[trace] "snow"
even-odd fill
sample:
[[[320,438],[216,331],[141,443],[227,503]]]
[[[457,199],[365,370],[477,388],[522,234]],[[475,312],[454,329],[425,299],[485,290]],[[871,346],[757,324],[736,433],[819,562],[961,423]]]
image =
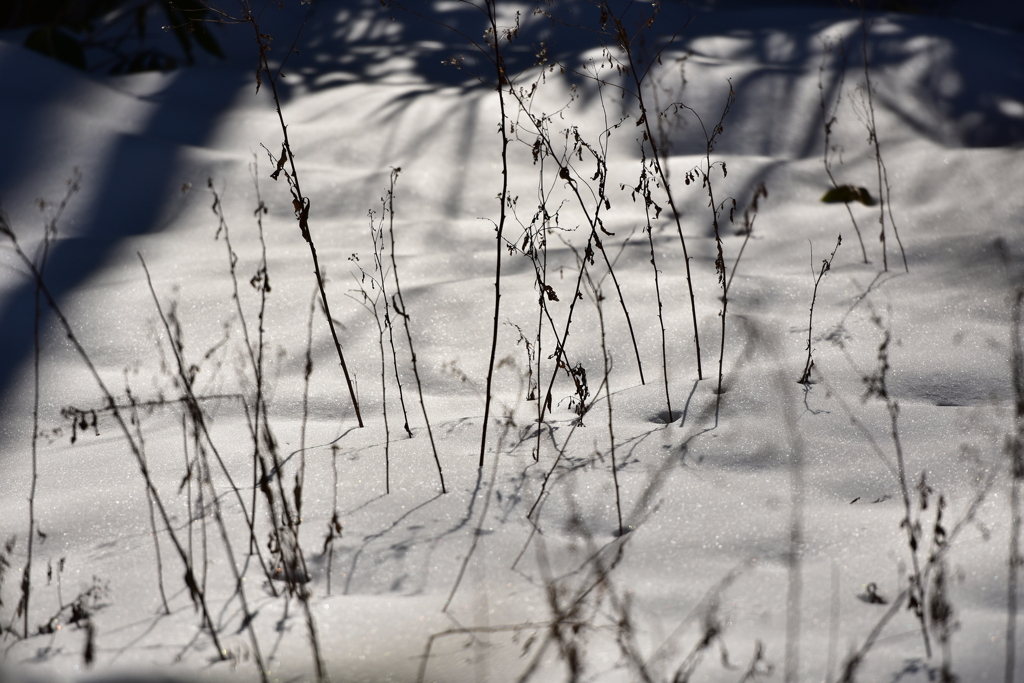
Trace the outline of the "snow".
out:
[[[26,557],[32,465],[34,285],[6,237],[0,250],[0,542],[16,536],[0,595],[3,680],[260,680],[210,496],[190,520],[199,481],[182,484],[195,445],[187,435],[171,347],[139,261],[144,259],[163,312],[174,310],[197,396],[242,395],[254,406],[256,391],[208,178],[221,200],[237,262],[240,302],[254,345],[260,297],[249,283],[260,263],[255,176],[266,208],[265,392],[288,493],[305,458],[301,540],[310,571],[310,604],[328,674],[334,681],[416,681],[429,642],[425,681],[571,680],[567,654],[550,638],[554,599],[563,611],[562,637],[579,652],[580,680],[635,680],[640,660],[655,681],[697,661],[692,680],[740,680],[759,646],[775,680],[833,680],[890,607],[869,602],[871,584],[891,606],[912,574],[890,414],[864,390],[889,334],[887,390],[899,407],[898,429],[923,565],[931,554],[939,494],[947,533],[981,500],[944,552],[946,589],[955,624],[945,654],[933,622],[929,660],[915,615],[899,610],[864,659],[856,680],[932,680],[946,660],[963,681],[1003,680],[1011,483],[1005,444],[1014,430],[1010,311],[1013,292],[1024,284],[1024,165],[1024,36],[1016,3],[1004,3],[1002,16],[966,3],[927,3],[926,14],[867,13],[874,111],[907,273],[887,214],[887,271],[878,239],[878,208],[852,204],[869,264],[843,206],[818,201],[827,189],[821,97],[843,96],[831,134],[836,179],[878,192],[876,158],[867,140],[860,16],[826,2],[774,6],[724,1],[666,6],[658,30],[670,34],[692,19],[645,82],[650,107],[685,101],[711,130],[732,87],[737,95],[711,159],[715,200],[737,199],[736,225],[722,220],[723,251],[730,275],[744,239],[736,228],[759,182],[768,188],[728,293],[723,392],[716,401],[721,296],[707,190],[683,177],[706,162],[700,123],[686,112],[659,120],[671,142],[670,177],[691,261],[704,379],[698,382],[685,262],[663,189],[651,188],[663,212],[651,229],[667,331],[667,371],[674,421],[668,422],[653,274],[642,200],[630,197],[640,172],[639,111],[614,86],[629,82],[605,66],[603,89],[580,73],[607,65],[597,34],[554,27],[527,3],[505,5],[501,21],[524,21],[507,59],[524,87],[540,82],[531,111],[548,113],[555,147],[572,142],[571,125],[590,145],[607,144],[606,247],[634,327],[646,382],[642,385],[622,308],[600,253],[589,270],[605,299],[585,290],[576,305],[566,353],[585,367],[593,404],[581,422],[572,409],[573,383],[559,374],[535,461],[537,407],[526,345],[537,337],[538,295],[533,262],[503,248],[497,361],[484,467],[478,467],[494,300],[495,236],[502,176],[498,93],[470,78],[487,64],[466,41],[482,36],[482,18],[465,5],[424,4],[463,35],[375,3],[317,4],[285,69],[283,109],[329,299],[367,426],[358,429],[326,320],[314,309],[308,400],[304,409],[307,327],[316,283],[285,180],[270,179],[282,134],[267,84],[256,93],[251,27],[215,27],[230,57],[166,74],[87,75],[21,48],[16,35],[1,40],[0,195],[7,220],[31,255],[78,168],[81,185],[61,217],[45,278],[90,359],[118,400],[161,401],[138,412],[148,465],[178,538],[190,538],[226,659],[221,660],[193,605],[165,526],[157,524],[169,614],[163,614],[145,482],[100,390],[53,315],[43,316],[38,461],[29,639],[15,614]],[[270,680],[316,679],[302,602],[274,595],[254,554],[239,501],[251,508],[253,473],[249,418],[238,397],[204,400],[212,440],[241,493],[237,498],[216,461],[211,474]],[[549,311],[562,331],[590,229],[553,160],[534,164],[531,120],[505,95],[518,136],[509,147],[510,194],[518,199],[503,236],[519,246],[542,187],[563,228],[548,235]],[[406,438],[390,352],[383,399],[377,322],[361,303],[359,267],[374,275],[370,225],[389,225],[382,201],[399,166],[394,202],[394,251],[434,438],[448,491],[442,495],[401,324],[394,335],[412,439]],[[64,610],[52,635],[34,631],[96,581],[105,588],[92,613],[96,661],[84,663],[85,629]],[[268,8],[264,19],[279,59],[300,25],[302,8]],[[814,383],[801,386],[815,274],[842,234],[842,243],[816,291],[812,332]],[[542,392],[554,370],[554,338],[546,321],[541,351]],[[574,184],[595,187],[592,155],[572,160]],[[74,430],[61,409],[99,410],[97,426]],[[339,538],[324,552],[337,466]],[[541,40],[566,71],[529,69]],[[619,535],[608,421],[612,428],[625,535]],[[261,493],[255,523],[264,558],[270,525]],[[593,7],[569,2],[544,7],[596,21]],[[802,531],[799,563],[790,562],[794,524]],[[712,623],[719,630],[708,651],[695,650]],[[606,396],[602,336],[612,362]],[[934,492],[920,510],[921,475]],[[465,58],[463,71],[440,63],[454,54]],[[389,449],[390,493],[385,493],[385,447]]]

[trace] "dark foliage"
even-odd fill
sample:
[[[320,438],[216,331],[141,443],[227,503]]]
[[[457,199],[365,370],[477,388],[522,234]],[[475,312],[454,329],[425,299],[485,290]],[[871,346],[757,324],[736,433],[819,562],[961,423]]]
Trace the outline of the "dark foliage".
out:
[[[175,69],[182,63],[194,64],[196,46],[212,55],[223,58],[224,54],[216,39],[206,26],[215,16],[200,0],[15,0],[0,5],[0,29],[30,28],[23,46],[83,70],[101,70],[116,74]],[[174,33],[181,54],[173,54],[147,44],[147,30],[153,19],[160,21],[164,29]]]

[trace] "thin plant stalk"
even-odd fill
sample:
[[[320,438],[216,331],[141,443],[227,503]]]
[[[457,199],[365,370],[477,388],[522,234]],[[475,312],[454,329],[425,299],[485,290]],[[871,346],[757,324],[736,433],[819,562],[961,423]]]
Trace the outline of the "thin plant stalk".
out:
[[[338,504],[338,476],[337,461],[338,449],[337,444],[331,444],[332,485],[332,518],[329,525],[328,536],[325,545],[328,552],[327,575],[327,596],[331,595],[331,583],[334,549],[334,542],[336,535],[340,536],[342,528],[338,516],[337,506]]]
[[[1005,640],[1005,662],[1004,683],[1013,683],[1015,675],[1016,626],[1018,607],[1018,576],[1022,561],[1020,546],[1020,537],[1022,524],[1021,505],[1021,487],[1024,482],[1024,346],[1021,335],[1022,308],[1024,304],[1024,289],[1018,289],[1013,302],[1012,313],[1011,345],[1012,349],[1011,366],[1014,397],[1014,433],[1008,444],[1011,477],[1010,508],[1011,517],[1007,585],[1007,620]]]
[[[710,156],[715,147],[718,136],[724,132],[723,123],[735,101],[735,92],[729,80],[730,89],[721,115],[717,123],[709,134],[700,116],[693,108],[681,103],[674,106],[689,111],[697,120],[700,125],[706,141],[704,167],[692,170],[686,174],[686,184],[699,177],[708,194],[710,208],[712,212],[712,225],[715,238],[717,252],[715,264],[718,281],[722,288],[721,332],[715,416],[717,425],[722,392],[724,353],[726,323],[728,282],[721,235],[720,216],[724,209],[725,201],[718,203],[715,199],[711,174],[715,165],[719,165],[724,177],[728,175],[725,161],[711,163]],[[736,204],[734,198],[729,216],[731,223]]]
[[[430,422],[425,403],[416,354],[414,349],[410,326],[410,317],[400,287],[395,249],[394,220],[394,187],[401,168],[394,168],[392,172],[388,198],[389,220],[390,253],[396,292],[392,299],[392,305],[398,316],[402,319],[410,352],[410,357],[422,412],[424,419],[443,494],[447,493],[442,470]]]
[[[641,359],[630,316],[612,262],[605,249],[598,231],[611,235],[604,227],[600,215],[601,207],[610,207],[610,203],[605,194],[605,185],[607,178],[607,148],[602,142],[599,152],[581,138],[578,132],[574,132],[576,147],[561,158],[556,151],[545,126],[550,117],[534,115],[531,110],[525,94],[513,89],[509,92],[517,100],[521,112],[529,118],[537,136],[534,148],[535,157],[543,154],[559,160],[559,177],[568,185],[585,217],[590,231],[584,251],[584,257],[566,318],[565,328],[561,334],[555,331],[556,345],[555,355],[561,357],[562,363],[557,363],[550,380],[542,402],[538,424],[543,424],[544,411],[550,406],[554,383],[560,369],[568,371],[572,366],[567,358],[565,349],[577,300],[582,297],[584,273],[587,263],[594,264],[594,245],[601,254],[615,287],[628,327],[638,367],[641,384],[645,384]],[[574,153],[581,154],[584,147],[594,156],[598,166],[597,176],[600,180],[595,211],[591,213],[581,192],[577,179],[584,177],[570,169],[569,157]],[[576,383],[581,404],[586,400],[577,381]],[[606,137],[615,126],[607,125],[606,119],[606,127],[602,135]],[[602,81],[597,79],[600,95],[603,103]]]
[[[577,252],[577,257],[580,267],[575,287],[566,317],[565,325],[560,335],[556,332],[555,344],[556,348],[555,355],[561,358],[562,364],[557,363],[549,381],[542,403],[542,410],[537,424],[543,424],[544,411],[550,407],[552,399],[552,392],[559,370],[565,370],[573,379],[581,407],[585,401],[586,397],[584,389],[577,378],[569,369],[573,367],[570,363],[565,349],[574,315],[576,303],[582,296],[584,278],[587,273],[587,264],[592,259],[593,253],[592,245],[597,238],[596,230],[592,228],[585,247],[583,258]],[[570,184],[576,187],[570,176]],[[568,174],[567,170],[565,175],[560,177],[565,178]],[[611,262],[607,262],[611,271]]]
[[[674,422],[674,415],[672,407],[667,368],[668,363],[666,334],[659,276],[659,271],[656,260],[651,211],[652,205],[655,210],[655,220],[660,214],[662,209],[653,200],[650,189],[650,175],[648,171],[645,148],[641,143],[641,173],[640,180],[634,192],[639,191],[644,201],[646,224],[644,230],[647,234],[653,272],[657,306],[657,316],[659,321],[664,389],[669,423]]]
[[[868,22],[866,16],[866,11],[862,0],[857,0],[861,10],[861,16],[859,20],[862,31],[862,51],[865,81],[865,89],[867,101],[866,113],[869,144],[873,146],[875,154],[879,200],[879,216],[880,234],[879,238],[882,245],[884,270],[888,271],[886,247],[885,217],[888,212],[890,224],[899,247],[906,272],[910,273],[906,255],[893,218],[891,209],[890,186],[884,161],[882,155],[878,136],[873,99],[873,87],[870,76],[868,49]]]
[[[757,188],[750,204],[744,212],[744,225],[743,230],[745,237],[740,250],[734,262],[734,267],[727,279],[723,252],[716,212],[715,226],[716,240],[718,248],[718,256],[716,264],[719,269],[719,278],[723,288],[721,318],[722,318],[720,348],[718,383],[716,394],[716,424],[718,423],[720,403],[722,392],[724,350],[726,335],[726,318],[728,302],[728,293],[730,289],[732,280],[744,249],[753,231],[753,225],[760,199],[767,197],[767,190],[762,182]],[[710,178],[707,179],[709,194],[711,194]]]
[[[497,80],[496,88],[498,93],[500,110],[500,127],[502,139],[501,155],[502,171],[502,189],[498,196],[500,204],[499,220],[496,227],[495,291],[491,346],[489,356],[485,392],[485,400],[478,467],[483,468],[487,442],[487,435],[492,395],[492,385],[499,329],[499,317],[501,294],[501,261],[504,245],[502,237],[505,224],[508,199],[508,147],[510,140],[507,126],[508,120],[505,102],[505,88],[508,82],[500,44],[500,36],[497,25],[497,0],[485,0],[487,18],[490,25],[490,47],[493,52],[493,63],[495,67]]]
[[[665,159],[660,158],[663,152],[657,144],[643,96],[643,76],[638,69],[633,56],[631,42],[624,23],[606,2],[602,3],[615,23],[616,35],[620,49],[624,52],[628,62],[628,71],[633,80],[635,89],[632,94],[636,97],[641,116],[637,123],[644,125],[643,138],[651,147],[654,168],[660,178],[676,227],[684,257],[685,270],[691,309],[698,379],[703,379],[699,335],[694,293],[688,252],[681,225],[681,212],[677,208],[667,170],[667,150]],[[679,35],[689,24],[689,20],[675,35]]]
[[[538,152],[534,162],[539,165],[537,185],[538,200],[537,207],[528,225],[524,225],[524,236],[520,251],[529,259],[534,270],[534,281],[537,291],[537,325],[533,345],[520,330],[520,341],[525,341],[529,364],[527,401],[537,401],[535,443],[532,454],[534,462],[539,461],[545,412],[550,406],[552,398],[549,390],[546,396],[542,395],[540,386],[543,364],[543,343],[545,318],[550,325],[554,336],[558,340],[559,334],[548,306],[548,301],[559,301],[557,293],[548,283],[548,236],[553,227],[558,225],[558,210],[552,215],[547,206],[550,194],[545,172],[547,155]],[[556,356],[561,350],[561,361],[570,366],[563,349],[556,349]]]
[[[256,355],[252,366],[256,381],[256,403],[254,413],[254,453],[258,455],[258,438],[260,418],[267,423],[267,407],[265,395],[265,320],[267,296],[271,291],[267,263],[266,244],[262,218],[268,213],[268,209],[262,199],[258,179],[258,165],[254,154],[252,173],[257,203],[254,213],[257,224],[257,232],[260,245],[260,260],[255,274],[249,284],[259,292],[260,302],[258,316]],[[300,468],[297,476],[300,480],[304,475],[305,452],[300,454]],[[247,327],[236,292],[236,301],[243,330]],[[254,488],[251,520],[255,525],[256,513],[256,497]],[[254,457],[252,474],[256,475],[256,462]],[[250,359],[252,362],[251,347],[247,340],[247,345],[250,349]],[[301,481],[297,481],[296,487],[301,489]],[[227,242],[227,228],[225,222],[225,239]]]
[[[539,461],[541,449],[541,436],[543,429],[543,418],[544,410],[543,399],[540,393],[540,383],[542,375],[543,349],[543,330],[545,314],[550,318],[550,314],[547,310],[547,303],[549,286],[547,282],[547,237],[545,233],[547,226],[547,220],[544,220],[538,232],[540,237],[539,254],[535,253],[536,273],[538,288],[538,311],[536,345],[536,366],[537,386],[536,390],[537,412],[537,429],[536,442],[533,455],[535,462]],[[543,185],[540,189],[543,193]]]
[[[185,463],[186,473],[181,486],[179,486],[179,496],[182,489],[186,490],[186,506],[188,518],[187,529],[187,544],[188,550],[187,555],[190,566],[194,567],[193,523],[194,515],[193,511],[192,482],[195,475],[195,471],[191,462],[188,449],[188,437],[186,417],[183,411],[181,417],[183,444],[183,451]]]
[[[147,487],[146,494],[149,517],[154,546],[157,572],[158,587],[165,616],[171,614],[164,587],[162,558],[160,548],[158,530],[156,524],[153,499],[151,494]],[[145,443],[142,432],[141,420],[135,400],[126,382],[126,393],[131,404],[131,421],[134,425],[139,446],[144,462],[146,458]]]
[[[310,575],[299,538],[299,527],[301,520],[297,512],[293,514],[288,504],[284,489],[282,472],[283,468],[275,444],[271,443],[270,453],[273,460],[279,498],[281,502],[281,519],[285,529],[289,532],[288,548],[281,547],[282,560],[289,563],[285,576],[290,593],[297,595],[303,608],[318,683],[329,681],[323,658],[316,622],[311,610],[309,602],[311,595],[308,587],[299,585],[300,578],[308,581]],[[280,529],[277,536],[280,538]]]
[[[200,457],[202,451],[200,431],[194,424],[192,429],[194,460],[198,476],[197,497],[196,501],[200,516],[200,525],[202,548],[202,563],[201,584],[204,594],[207,589],[209,562],[209,537],[207,524],[205,487],[203,485],[211,476],[204,459]],[[182,411],[182,419],[187,423],[188,413],[187,409]]]
[[[826,59],[832,48],[831,42],[826,40],[823,44],[825,54],[819,67],[818,87],[823,118],[824,143],[823,164],[828,178],[834,189],[839,190],[840,186],[834,176],[832,169],[832,155],[838,150],[830,144],[832,128],[837,123],[837,115],[842,99],[842,89],[845,81],[846,63],[846,52],[845,45],[840,36],[839,41],[841,57],[841,65],[839,69],[839,79],[836,87],[837,97],[830,112],[827,108],[823,80]],[[862,253],[863,263],[868,264],[868,260],[863,239],[849,202],[843,202],[856,233]]]
[[[38,456],[40,373],[40,334],[41,302],[40,289],[38,284],[35,289],[34,306],[33,352],[33,426],[31,446],[31,465],[32,472],[29,496],[29,524],[27,538],[27,556],[21,584],[21,603],[18,608],[23,610],[23,637],[27,639],[29,635],[28,627],[31,589],[31,568],[33,556],[35,523],[35,501],[38,479]],[[48,249],[48,235],[44,240],[44,254]],[[45,258],[40,265],[41,272],[45,267]]]
[[[21,584],[21,603],[18,608],[22,610],[23,622],[23,637],[27,639],[29,635],[28,629],[31,587],[31,568],[33,556],[35,528],[35,501],[38,479],[39,400],[40,392],[40,323],[42,315],[42,304],[40,287],[38,282],[35,287],[34,300],[33,345],[33,427],[31,445],[31,468],[32,472],[29,496],[29,524],[27,538],[27,556]],[[40,266],[40,278],[44,274],[50,239],[49,230],[44,236]]]
[[[391,355],[392,365],[394,371],[399,401],[403,417],[403,428],[408,438],[413,438],[413,434],[409,424],[408,414],[404,397],[404,392],[398,366],[397,355],[394,338],[394,328],[391,313],[391,303],[388,295],[387,280],[387,273],[384,263],[385,237],[382,216],[380,225],[375,228],[371,219],[371,236],[374,246],[374,266],[378,275],[377,284],[380,290],[380,298],[383,303],[383,327],[380,334],[387,333]],[[389,214],[390,225],[393,233],[393,199],[391,195],[393,191],[395,169],[393,169],[391,183],[388,194],[383,201],[383,211]],[[380,342],[383,343],[383,335]],[[384,374],[382,367],[382,379]]]
[[[608,351],[603,307],[604,297],[599,283],[595,283],[588,272],[586,277],[597,310],[601,340],[603,373],[603,384],[608,414],[609,449],[615,494],[618,531],[619,536],[623,535],[622,511],[620,489],[618,480],[612,402],[610,386],[611,357]]]
[[[296,512],[291,511],[284,488],[284,467],[279,457],[277,446],[264,412],[263,439],[273,463],[273,475],[269,473],[261,455],[261,461],[264,471],[261,487],[268,501],[268,510],[275,527],[274,532],[289,595],[297,595],[303,608],[318,683],[325,683],[329,680],[323,658],[316,622],[309,604],[311,594],[308,587],[300,584],[309,581],[310,574],[299,537],[299,527],[301,523],[301,488],[297,485],[293,492]],[[278,516],[269,482],[272,477],[276,481],[281,510]],[[288,531],[288,537],[283,539],[283,531]]]
[[[549,211],[547,205],[549,194],[545,177],[545,155],[539,155],[536,161],[539,165],[537,189],[538,195],[538,206],[528,226],[524,226],[525,235],[520,249],[529,260],[534,269],[534,279],[537,290],[537,322],[536,333],[532,346],[520,329],[520,339],[526,343],[530,366],[528,380],[529,384],[527,401],[537,400],[537,422],[536,439],[532,455],[535,462],[539,461],[544,421],[545,402],[550,402],[551,396],[542,397],[540,387],[542,368],[543,331],[545,319],[549,322],[557,339],[558,332],[548,307],[548,301],[559,301],[557,294],[547,281],[547,237],[553,223],[557,225],[557,212],[553,216]]]
[[[268,501],[268,508],[275,526],[274,532],[277,540],[279,556],[282,564],[281,570],[288,589],[286,595],[295,595],[302,605],[318,683],[329,681],[323,658],[317,627],[309,603],[311,595],[309,588],[301,583],[308,582],[310,575],[299,538],[299,527],[301,520],[297,513],[292,513],[283,485],[283,464],[280,460],[275,441],[269,431],[269,426],[265,425],[264,436],[273,464],[273,475],[268,471],[265,463],[261,487]],[[281,510],[278,512],[269,483],[271,477],[276,481]],[[286,530],[287,538],[283,535]]]
[[[219,451],[211,436],[203,414],[203,410],[195,396],[193,389],[193,374],[187,369],[179,347],[180,345],[172,333],[170,325],[157,296],[149,270],[142,255],[137,253],[144,271],[151,296],[159,316],[170,341],[170,345],[174,354],[181,386],[190,418],[191,417],[197,440],[197,452],[202,452],[199,437],[203,438],[216,459],[220,468],[237,500],[247,526],[253,528],[255,515],[246,509],[244,500]],[[266,576],[270,578],[270,574],[259,549],[259,543],[255,547],[257,557]],[[209,477],[209,468],[205,467],[206,473]]]
[[[385,493],[390,494],[390,425],[387,406],[387,371],[384,340],[386,326],[382,324],[377,306],[377,299],[371,299],[366,291],[362,290],[363,299],[362,304],[371,311],[377,327],[380,358],[380,369],[382,400],[382,412],[385,435],[384,455],[385,467]]]
[[[44,227],[43,239],[38,256],[39,270],[34,292],[33,347],[33,429],[31,443],[31,481],[29,495],[29,524],[27,538],[27,555],[21,583],[21,602],[18,608],[22,610],[23,622],[23,637],[28,638],[29,634],[28,628],[31,587],[31,574],[36,526],[35,513],[35,503],[38,481],[38,448],[39,426],[40,372],[41,342],[42,294],[41,290],[51,243],[56,236],[57,226],[71,198],[79,189],[81,175],[76,167],[72,177],[68,181],[68,190],[52,217]],[[14,240],[13,232],[8,227],[5,218],[0,217],[5,232]]]
[[[377,315],[376,303],[373,303],[374,316],[378,326],[381,361],[382,410],[385,432],[385,493],[390,494],[390,431],[387,406],[387,390],[385,353],[384,344],[384,330]]]
[[[235,591],[239,598],[243,612],[243,625],[250,637],[253,659],[259,670],[262,682],[269,683],[267,668],[264,664],[256,634],[253,625],[255,615],[250,609],[245,593],[245,581],[238,568],[226,524],[223,518],[220,501],[214,488],[212,480],[207,479],[206,483],[210,490],[213,511],[222,539],[228,561],[235,579]]]
[[[823,259],[819,272],[815,280],[809,314],[808,334],[806,347],[807,353],[807,358],[805,365],[798,383],[806,385],[810,384],[811,372],[814,366],[812,358],[812,350],[813,315],[818,287],[825,274],[829,271],[836,252],[841,244],[841,235],[839,235],[836,246],[828,259]]]
[[[559,178],[566,181],[586,219],[590,232],[585,250],[586,262],[594,263],[594,245],[600,253],[613,283],[630,335],[641,384],[645,384],[642,362],[631,319],[612,261],[605,248],[599,232],[609,236],[613,234],[605,230],[600,214],[603,207],[611,207],[605,192],[605,185],[608,173],[606,140],[615,126],[608,125],[606,116],[606,126],[602,135],[606,139],[599,146],[600,153],[575,132],[576,151],[581,154],[584,147],[592,154],[598,165],[597,176],[599,180],[596,205],[593,214],[589,211],[576,177],[570,169],[569,160],[571,153],[565,155],[565,159],[560,162]],[[547,155],[555,159],[559,158],[544,125],[546,118],[534,116],[521,94],[513,90],[512,94],[517,98],[520,108],[531,120]],[[567,319],[564,333],[557,348],[568,368],[569,363],[565,355],[564,348],[569,332],[574,303],[580,296],[583,276],[581,272]],[[559,369],[556,365],[547,393],[548,399]],[[598,80],[598,92],[602,102],[602,109],[606,110],[603,98],[602,82]],[[577,178],[583,179],[582,175],[576,173]]]
[[[537,424],[536,439],[532,454],[535,462],[539,461],[543,428],[544,402],[540,392],[540,384],[542,373],[543,330],[545,317],[552,319],[547,307],[548,300],[557,300],[557,295],[547,282],[547,234],[552,218],[547,208],[548,193],[545,187],[544,158],[540,158],[538,176],[538,208],[527,230],[528,234],[524,241],[525,251],[534,267],[535,278],[538,300],[536,336],[532,356],[528,345],[529,360],[531,364],[530,375],[534,374],[533,364],[535,359],[536,388],[531,384],[528,390],[527,400],[537,400]]]
[[[884,403],[890,421],[890,433],[896,455],[897,477],[904,509],[904,515],[900,525],[905,531],[914,571],[909,581],[910,608],[915,614],[919,621],[926,654],[930,659],[931,655],[931,645],[924,613],[924,589],[925,583],[918,556],[919,542],[919,527],[912,518],[912,506],[909,489],[904,454],[898,426],[899,404],[888,392],[887,383],[887,375],[890,368],[888,350],[891,339],[891,332],[885,328],[883,340],[878,349],[879,366],[876,374],[864,379],[867,386],[866,397],[875,396]],[[881,320],[876,317],[875,324],[880,324]]]
[[[604,378],[604,383],[608,415],[608,425],[611,465],[615,495],[618,530],[618,535],[622,536],[624,532],[620,491],[617,470],[615,439],[613,424],[613,416],[612,401],[609,378],[611,369],[611,360],[608,351],[602,307],[603,295],[599,289],[594,289],[595,301],[597,308],[601,337]]]
[[[390,494],[390,453],[391,445],[387,398],[387,364],[385,346],[385,336],[389,334],[391,352],[396,381],[402,406],[405,428],[410,438],[412,434],[408,424],[408,418],[402,395],[391,321],[388,312],[390,308],[385,283],[387,276],[383,263],[384,240],[383,215],[379,226],[375,226],[372,210],[369,214],[370,222],[370,232],[373,248],[374,274],[370,274],[360,266],[360,275],[357,279],[359,296],[349,294],[372,315],[378,331],[378,344],[380,359],[381,404],[385,436],[384,452],[385,470],[385,494]],[[378,303],[384,300],[384,320],[382,321]],[[370,282],[370,288],[377,293],[371,297],[365,286],[368,278]]]
[[[270,176],[276,180],[283,171],[290,188],[295,216],[302,236],[309,248],[322,304],[359,427],[364,426],[358,401],[331,312],[315,245],[309,226],[311,200],[301,190],[300,182],[277,87],[277,75],[270,67],[267,55],[272,37],[261,32],[257,16],[253,12],[248,0],[242,2],[243,15],[239,22],[250,24],[254,31],[259,53],[257,76],[257,93],[262,83],[264,74],[270,87],[283,139],[281,152],[275,161],[276,170]]]
[[[605,235],[613,235],[605,229],[600,215],[602,208],[610,209],[610,202],[607,197],[605,188],[608,174],[607,158],[608,154],[607,142],[612,130],[617,127],[609,124],[603,88],[599,81],[598,90],[605,126],[602,136],[598,136],[600,154],[576,132],[576,143],[581,147],[585,147],[596,159],[598,168],[597,173],[598,181],[597,200],[592,220],[589,216],[588,221],[594,236],[594,242],[601,254],[615,289],[628,329],[636,361],[641,385],[646,384],[638,345],[632,323],[622,290],[613,266],[613,260],[609,258],[602,239],[597,233],[598,228]],[[587,213],[581,193],[578,185],[571,176],[567,178],[582,210]]]
[[[735,260],[725,288],[726,292],[731,288],[731,284],[734,277],[743,254],[753,232],[754,223],[756,219],[756,214],[758,210],[759,198],[768,198],[768,193],[765,185],[762,182],[756,189],[751,203],[744,215],[744,224],[742,231],[744,238]]]
[[[315,314],[317,292],[315,288],[310,301],[307,325],[307,339],[303,379],[302,420],[300,430],[300,446],[301,460],[300,471],[304,473],[305,465],[305,456],[307,425],[309,410],[309,396],[310,382],[314,366],[312,354],[313,338],[313,321]]]
[[[257,544],[254,525],[257,505],[259,444],[258,429],[261,413],[265,408],[263,394],[264,387],[263,374],[263,342],[264,328],[263,324],[266,296],[270,286],[266,276],[266,254],[262,231],[262,214],[266,212],[266,208],[259,196],[258,180],[256,186],[258,204],[255,214],[257,218],[263,251],[261,265],[252,281],[254,287],[258,286],[261,296],[261,302],[259,314],[259,325],[258,348],[254,350],[240,297],[236,269],[238,258],[232,247],[229,228],[224,214],[220,197],[214,186],[212,178],[206,183],[213,197],[211,209],[218,219],[218,226],[214,239],[218,239],[223,233],[228,259],[229,271],[233,288],[232,295],[242,332],[246,350],[254,375],[255,389],[254,420],[257,429],[253,430],[252,481],[251,517],[249,519],[249,553],[253,553]]]

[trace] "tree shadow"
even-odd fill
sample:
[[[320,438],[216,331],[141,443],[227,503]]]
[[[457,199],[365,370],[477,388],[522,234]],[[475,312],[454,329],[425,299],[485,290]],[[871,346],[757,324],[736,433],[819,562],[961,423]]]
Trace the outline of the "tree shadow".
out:
[[[381,158],[426,148],[428,136],[402,141],[397,129],[420,96],[449,90],[457,95],[429,130],[441,134],[446,126],[476,127],[479,104],[495,88],[495,68],[477,48],[485,38],[486,16],[471,5],[410,0],[382,7],[378,0],[323,1],[311,6],[268,7],[261,16],[261,28],[276,37],[272,58],[285,61],[280,87],[285,103],[303,94],[358,83],[411,85],[384,102],[369,118],[391,136]],[[137,130],[116,134],[95,175],[84,180],[96,190],[77,212],[74,235],[53,245],[47,270],[48,286],[60,301],[104,266],[127,238],[163,231],[174,211],[180,179],[193,162],[185,150],[211,145],[215,128],[240,95],[254,88],[256,60],[250,26],[227,26],[217,35],[229,55],[227,67],[183,69],[157,94],[137,97],[152,110]],[[818,155],[822,132],[818,93],[800,90],[819,66],[821,31],[858,16],[822,2],[791,8],[709,1],[664,4],[646,60],[675,32],[686,27],[673,50],[689,51],[705,64],[718,61],[740,67],[733,82],[739,96],[716,153],[798,158]],[[898,92],[880,85],[877,102],[924,136],[950,146],[1004,146],[1024,143],[1024,73],[1001,67],[1024,62],[1024,42],[1018,34],[936,17],[867,13],[873,27],[868,52],[875,73],[900,73],[912,87]],[[62,157],[53,121],[71,93],[95,86],[87,76],[22,49],[0,43],[0,65],[15,92],[29,92],[0,106],[0,142],[8,162],[0,167],[0,197],[9,198],[37,191],[23,179],[72,170],[52,167]],[[598,91],[583,71],[613,39],[597,8],[587,3],[558,0],[541,6],[543,14],[520,13],[519,34],[506,50],[505,67],[510,74],[533,69],[541,52],[586,104]],[[0,301],[0,395],[4,396],[31,353],[35,288],[27,280],[9,288]],[[707,104],[698,110],[718,112],[725,73],[720,83],[688,84],[687,100]],[[471,179],[454,170],[442,208],[449,215],[460,213],[462,190]],[[700,154],[705,143],[685,128],[672,139],[673,154]],[[651,8],[616,0],[612,9],[625,11],[626,26],[639,26]],[[855,23],[847,23],[851,75],[858,68],[859,42]],[[780,121],[800,117],[801,126],[763,126],[765,109]],[[456,160],[471,154],[472,136],[461,135]],[[824,87],[834,90],[839,74],[827,72]],[[514,12],[501,20],[509,29],[518,22]],[[724,53],[716,37],[726,37],[731,47]],[[288,53],[295,35],[299,53]],[[62,125],[75,125],[65,113]]]

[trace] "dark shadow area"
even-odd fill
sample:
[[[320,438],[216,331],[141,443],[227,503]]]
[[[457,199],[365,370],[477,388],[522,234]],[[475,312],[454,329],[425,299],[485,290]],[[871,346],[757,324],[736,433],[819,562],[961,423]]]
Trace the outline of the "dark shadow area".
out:
[[[202,146],[207,142],[219,118],[232,104],[238,91],[244,84],[240,77],[228,77],[221,87],[209,87],[202,107],[183,111],[175,105],[179,88],[194,92],[187,78],[177,79],[160,96],[162,101],[141,133],[120,135],[104,164],[105,171],[102,177],[85,178],[83,182],[99,188],[89,207],[80,210],[74,237],[57,241],[51,249],[46,271],[47,284],[58,302],[104,265],[123,239],[159,230],[168,200],[176,196],[183,146]],[[25,280],[0,302],[0,392],[7,391],[20,366],[31,353],[34,305],[34,284]],[[29,109],[23,116],[8,117],[8,108],[0,106],[0,129],[5,131],[1,139],[17,147],[15,154],[19,161],[31,158],[35,147],[44,143],[48,133],[34,124],[46,117]],[[0,196],[5,195],[16,169],[0,174]],[[34,226],[13,225],[24,238]],[[70,169],[54,169],[55,173],[68,174]],[[71,202],[82,202],[81,196]]]

